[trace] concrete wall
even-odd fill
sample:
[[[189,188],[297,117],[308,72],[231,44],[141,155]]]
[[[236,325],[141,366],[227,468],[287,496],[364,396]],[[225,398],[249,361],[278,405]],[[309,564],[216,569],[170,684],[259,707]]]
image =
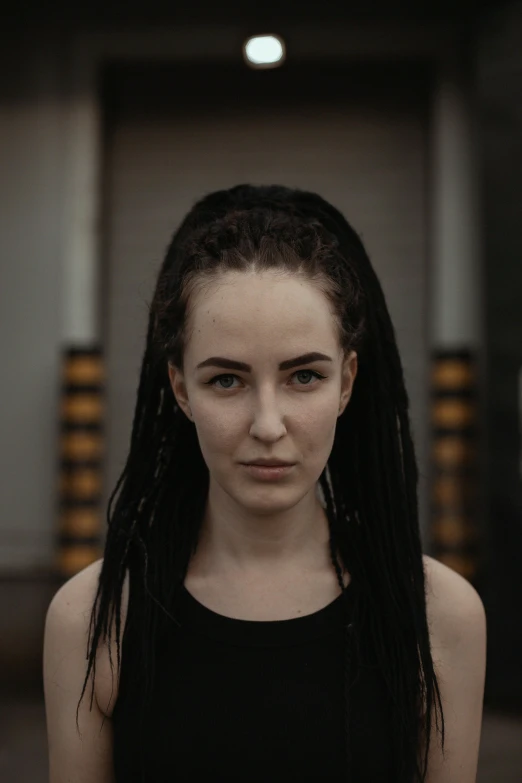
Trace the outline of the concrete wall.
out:
[[[0,79],[0,274],[0,349],[2,382],[0,419],[0,573],[10,570],[33,570],[48,567],[52,553],[55,493],[57,383],[61,321],[61,301],[60,296],[63,193],[64,119],[60,70],[63,61],[58,41],[50,39],[45,42],[25,36],[2,47]]]
[[[522,390],[520,373],[522,366],[522,21],[522,2],[517,2],[484,18],[477,38],[477,84],[480,112],[485,272],[487,353],[486,466],[488,504],[487,513],[487,566],[488,570],[486,602],[489,642],[486,696],[490,702],[522,709],[522,487]]]

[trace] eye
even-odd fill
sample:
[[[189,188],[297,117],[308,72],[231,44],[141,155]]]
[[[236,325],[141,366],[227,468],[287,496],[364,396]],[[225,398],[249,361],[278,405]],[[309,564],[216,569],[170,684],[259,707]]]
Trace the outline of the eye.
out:
[[[217,385],[224,379],[237,379],[237,376],[230,374],[221,374],[206,382],[206,384],[224,390],[235,388],[229,384],[221,385]],[[299,370],[294,373],[292,377],[297,376],[302,376],[302,375],[322,380],[326,378],[316,371],[310,370]],[[307,383],[298,383],[299,386],[308,386],[315,385],[309,382]]]
[[[302,375],[315,377],[316,379],[321,380],[325,378],[325,376],[323,376],[319,373],[315,371],[311,370],[300,370],[293,374],[296,375]],[[309,383],[306,383],[304,384],[297,384],[299,385],[303,385],[308,386],[313,384]]]
[[[224,374],[213,377],[210,381],[206,382],[206,385],[216,386],[217,382],[222,380],[223,379],[227,379],[236,378],[237,376],[229,374]],[[226,386],[222,387],[216,387],[219,388],[226,389],[233,388],[230,386]]]

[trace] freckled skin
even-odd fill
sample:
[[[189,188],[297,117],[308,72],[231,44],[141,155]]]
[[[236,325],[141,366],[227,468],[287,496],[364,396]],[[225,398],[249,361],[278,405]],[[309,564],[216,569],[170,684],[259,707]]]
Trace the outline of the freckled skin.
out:
[[[343,357],[329,300],[312,282],[270,271],[262,273],[227,272],[214,284],[194,296],[189,325],[189,338],[182,372],[169,365],[169,377],[178,403],[195,425],[202,453],[211,477],[204,526],[211,531],[214,553],[227,551],[238,559],[279,558],[309,548],[317,533],[317,519],[323,516],[316,494],[316,485],[330,454],[338,418],[348,403],[357,370],[356,353]],[[265,456],[274,456],[297,463],[290,475],[279,482],[259,482],[237,463]],[[196,369],[197,364],[214,355],[250,364],[252,373],[214,367]],[[278,363],[316,350],[332,358],[332,362],[318,361],[280,372]],[[205,383],[223,375],[213,386]],[[314,372],[326,377],[322,380],[314,376]]]

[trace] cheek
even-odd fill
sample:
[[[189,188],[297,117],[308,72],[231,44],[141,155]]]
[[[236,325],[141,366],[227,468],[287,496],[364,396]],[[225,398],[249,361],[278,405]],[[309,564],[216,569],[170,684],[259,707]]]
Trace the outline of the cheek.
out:
[[[213,454],[225,453],[233,449],[242,431],[241,418],[231,407],[223,406],[213,406],[208,404],[198,405],[197,422],[196,427],[201,450],[204,457],[212,458]]]
[[[326,452],[330,452],[334,439],[337,420],[337,414],[338,408],[330,406],[322,406],[318,410],[310,411],[307,416],[303,416],[299,424],[299,431],[303,449],[308,453],[314,453],[319,459]]]

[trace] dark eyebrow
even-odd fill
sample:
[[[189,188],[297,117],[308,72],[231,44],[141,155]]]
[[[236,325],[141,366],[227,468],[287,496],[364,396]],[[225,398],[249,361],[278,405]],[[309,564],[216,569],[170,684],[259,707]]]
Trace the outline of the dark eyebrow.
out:
[[[246,372],[251,372],[252,368],[248,364],[221,357],[211,357],[197,365],[196,369],[200,369],[209,366],[235,370]],[[284,361],[279,364],[279,370],[281,371],[318,361],[332,361],[331,357],[319,352],[311,352],[294,358]]]

